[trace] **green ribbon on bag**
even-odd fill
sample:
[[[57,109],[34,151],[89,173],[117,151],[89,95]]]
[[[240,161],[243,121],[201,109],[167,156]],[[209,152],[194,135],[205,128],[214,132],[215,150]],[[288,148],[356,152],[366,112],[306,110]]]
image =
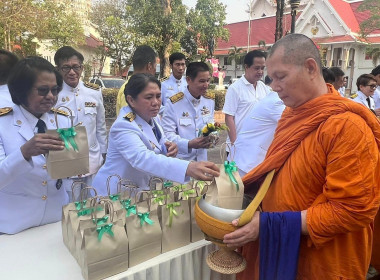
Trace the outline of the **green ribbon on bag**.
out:
[[[162,190],[152,190],[152,193],[153,197],[156,197],[160,195],[164,195],[164,191]]]
[[[89,215],[96,211],[100,211],[104,209],[101,207],[96,208],[96,209],[92,207],[93,208],[86,208],[81,210],[77,212],[78,217],[81,216]]]
[[[188,199],[190,195],[195,193],[195,190],[193,189],[189,189],[191,190],[187,190],[183,192],[183,198],[185,198],[185,200],[189,200]]]
[[[92,219],[93,223],[96,223],[96,225],[102,225],[106,223],[107,223],[109,217],[108,216],[104,216],[104,217],[96,219],[94,218]]]
[[[201,193],[203,190],[205,185],[205,181],[198,181],[197,185],[199,188]]]
[[[154,197],[153,203],[158,203],[159,205],[163,205],[165,200],[167,196],[166,195],[162,195],[160,196],[159,196],[155,198]]]
[[[76,207],[76,210],[81,210],[86,205],[87,201],[88,200],[84,200],[82,201],[74,202]]]
[[[131,213],[136,214],[136,205],[131,205],[126,208],[127,212],[127,217],[129,217]]]
[[[233,172],[236,172],[237,170],[236,163],[234,161],[228,162],[230,161],[225,161],[224,164],[226,175],[227,173],[231,181],[235,184],[237,192],[238,190],[239,192],[239,186],[237,181],[233,174]]]
[[[169,188],[173,186],[173,182],[169,181],[167,181],[163,183],[163,187],[165,188]]]
[[[120,202],[122,206],[122,208],[123,208],[127,209],[130,205],[131,203],[131,199],[127,199],[123,200],[120,200]]]
[[[110,201],[115,201],[119,200],[120,196],[120,194],[115,194],[117,195],[109,195],[109,198],[112,200]]]
[[[71,128],[64,129],[66,128],[61,128],[57,129],[57,131],[60,136],[60,137],[64,142],[66,149],[69,149],[69,144],[71,144],[72,148],[76,151],[78,151],[78,147],[77,144],[74,139],[76,135],[75,127],[71,127]]]
[[[165,207],[168,209],[169,209],[169,227],[173,226],[172,225],[173,215],[178,216],[178,214],[174,208],[175,207],[177,207],[181,205],[180,202],[176,202],[169,204]]]
[[[114,233],[112,231],[113,224],[111,223],[112,224],[107,224],[97,227],[97,229],[96,229],[98,233],[98,239],[100,242],[102,238],[105,233],[109,234],[112,237],[114,237]]]
[[[186,185],[181,184],[176,186],[175,186],[172,188],[176,191],[183,191],[186,187]]]
[[[140,225],[143,226],[144,222],[150,225],[152,225],[154,222],[149,218],[150,212],[145,212],[147,213],[139,213],[137,214],[140,219]]]

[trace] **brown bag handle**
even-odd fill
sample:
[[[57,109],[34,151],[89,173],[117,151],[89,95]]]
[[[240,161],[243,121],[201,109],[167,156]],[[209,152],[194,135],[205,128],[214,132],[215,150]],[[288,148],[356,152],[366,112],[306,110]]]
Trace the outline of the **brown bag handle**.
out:
[[[114,174],[109,176],[108,177],[106,181],[107,190],[108,196],[111,195],[110,190],[110,181],[112,177],[116,177],[118,178],[117,187],[117,193],[121,192],[120,191],[119,189],[121,178],[118,174]]]
[[[142,195],[147,194],[148,198],[147,196],[146,202],[147,200],[148,208],[148,212],[150,212],[151,206],[151,192],[149,191],[140,191],[136,193],[135,197],[136,213],[140,212],[138,210],[138,203],[139,203],[138,199],[140,196],[138,195]],[[141,200],[144,201],[145,201],[145,200]]]
[[[71,188],[72,192],[72,201],[75,201],[74,194],[74,190],[78,185],[80,186],[84,185],[85,187],[89,187],[86,183],[79,181],[74,181],[72,184]],[[78,197],[81,198],[81,197],[82,196]]]
[[[230,154],[231,162],[232,160],[233,162],[236,151],[236,148],[234,144],[225,142],[221,144],[220,151],[220,156],[223,164],[225,162],[226,158],[226,151],[228,148],[228,150]]]
[[[108,211],[110,219],[108,220],[112,223],[114,220],[114,209],[113,205],[111,201],[107,199],[100,199],[98,205],[99,203],[99,205],[103,203],[105,212],[106,214],[106,207],[108,207]],[[95,213],[99,211],[95,211],[95,208],[94,211],[91,212],[91,218],[95,220],[95,224],[97,224],[97,213]],[[94,207],[96,206],[95,204]]]
[[[162,187],[164,183],[164,180],[162,178],[153,176],[149,179],[148,185],[151,191],[152,189],[153,191],[153,187],[152,184],[154,183],[158,184],[156,183],[162,183]]]
[[[61,105],[56,108],[53,109],[55,109],[54,114],[56,124],[57,128],[58,129],[59,129],[58,116],[57,118],[58,113],[58,109],[60,108],[64,108],[68,110],[70,114],[71,126],[71,127],[75,126],[73,124],[73,119],[74,119],[72,114],[73,114],[71,109],[65,106]]]

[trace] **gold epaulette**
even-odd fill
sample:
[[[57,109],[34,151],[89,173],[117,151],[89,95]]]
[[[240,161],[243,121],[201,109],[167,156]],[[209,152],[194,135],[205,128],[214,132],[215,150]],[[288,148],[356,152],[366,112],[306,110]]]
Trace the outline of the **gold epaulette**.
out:
[[[211,99],[215,100],[215,93],[214,93],[207,91],[205,95],[204,94],[204,98]]]
[[[164,77],[160,78],[160,81],[161,83],[169,79],[169,77]]]
[[[357,97],[359,95],[356,93],[352,95],[351,94],[350,98],[353,99]]]
[[[13,109],[10,107],[3,107],[5,108],[0,108],[0,116],[6,115],[12,111]]]
[[[127,113],[124,117],[124,119],[129,120],[127,121],[131,122],[136,118],[136,114],[134,112],[131,112]]]
[[[177,102],[182,99],[183,99],[184,95],[184,93],[182,92],[178,92],[178,93],[174,95],[169,98],[170,100],[173,104]]]
[[[61,114],[59,115],[69,116],[69,113],[65,111],[59,109],[53,108],[51,108],[50,111],[52,111],[54,113]]]
[[[84,82],[84,86],[88,88],[90,88],[95,90],[99,90],[100,86],[96,84],[87,82]]]

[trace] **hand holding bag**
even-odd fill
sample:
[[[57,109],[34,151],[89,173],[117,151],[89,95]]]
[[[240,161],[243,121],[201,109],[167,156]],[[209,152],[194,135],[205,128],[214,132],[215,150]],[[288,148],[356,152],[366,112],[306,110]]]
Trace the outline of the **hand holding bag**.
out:
[[[51,150],[47,155],[47,170],[52,179],[59,179],[76,176],[83,174],[87,174],[89,171],[89,149],[86,128],[83,126],[74,126],[73,123],[72,112],[68,107],[60,106],[56,109],[63,107],[69,111],[71,118],[71,128],[59,128],[59,125],[57,115],[57,111],[55,111],[55,121],[57,125],[57,130],[47,130],[46,133],[50,135],[59,136],[64,141],[65,147],[63,150],[55,151]]]

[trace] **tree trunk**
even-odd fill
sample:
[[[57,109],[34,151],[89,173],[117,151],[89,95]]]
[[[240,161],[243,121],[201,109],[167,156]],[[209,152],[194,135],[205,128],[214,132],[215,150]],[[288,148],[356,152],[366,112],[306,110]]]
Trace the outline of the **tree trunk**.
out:
[[[169,43],[165,44],[164,43],[162,47],[159,51],[160,67],[160,77],[167,77],[170,75],[169,58]]]

